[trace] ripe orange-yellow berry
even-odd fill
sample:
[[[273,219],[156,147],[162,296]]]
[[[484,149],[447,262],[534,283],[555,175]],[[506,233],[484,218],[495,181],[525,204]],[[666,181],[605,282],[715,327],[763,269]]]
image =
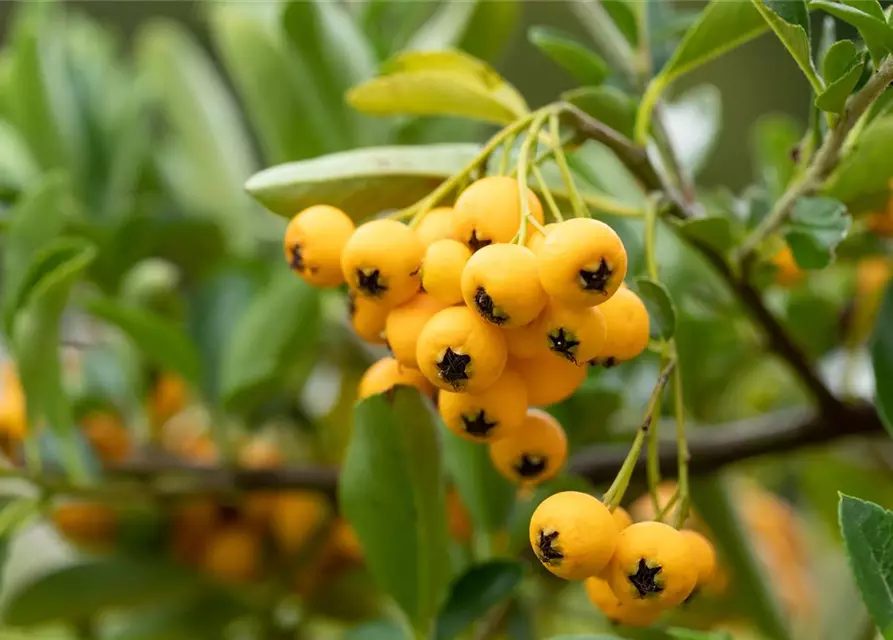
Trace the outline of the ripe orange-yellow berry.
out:
[[[480,249],[468,261],[462,274],[461,284],[464,302],[489,323],[503,327],[521,327],[533,321],[544,308],[547,298],[539,282],[536,257],[527,247],[510,244],[493,244]]]
[[[118,514],[109,505],[99,502],[81,500],[63,503],[55,506],[52,512],[51,519],[58,532],[76,546],[93,551],[106,551],[113,547],[118,529]]]
[[[10,362],[5,362],[0,369],[0,436],[15,441],[21,440],[27,434],[26,404],[24,392],[16,370]]]
[[[700,586],[708,584],[714,574],[717,565],[716,552],[711,542],[703,535],[695,531],[686,529],[680,532],[688,549],[688,553],[689,561],[695,566],[697,574],[697,579],[696,584]]]
[[[103,463],[121,463],[130,457],[132,449],[132,441],[130,433],[122,423],[120,417],[109,411],[97,411],[87,414],[81,421],[83,426],[84,434],[98,457]]]
[[[349,287],[360,296],[389,307],[394,307],[412,298],[419,290],[421,282],[420,273],[424,246],[414,231],[404,224],[392,219],[379,219],[360,225],[348,241],[341,255],[341,264],[343,275]]]
[[[459,196],[454,206],[453,223],[453,237],[467,245],[473,252],[487,245],[498,243],[509,243],[521,227],[521,203],[517,179],[504,176],[489,176],[476,181],[467,187]],[[540,223],[544,221],[542,207],[537,196],[527,188],[527,197],[531,215]],[[534,229],[528,222],[528,235]]]
[[[803,277],[804,273],[797,263],[789,246],[785,244],[772,258],[772,264],[777,268],[776,277],[776,282],[783,287],[790,287],[798,283]]]
[[[468,511],[463,502],[457,490],[451,488],[447,491],[446,498],[446,504],[448,527],[451,538],[459,542],[466,543],[471,540],[472,532],[472,522]]]
[[[453,209],[450,207],[436,207],[427,212],[415,228],[416,233],[424,246],[427,247],[440,240],[452,238],[453,218]]]
[[[580,580],[597,575],[605,569],[614,553],[618,537],[617,529],[610,512],[604,504],[589,494],[572,491],[565,491],[546,498],[535,510],[529,523],[529,538],[531,546],[543,566],[556,576],[569,580]]]
[[[391,310],[387,317],[385,334],[387,342],[395,358],[402,366],[417,369],[416,350],[419,335],[426,324],[436,313],[444,308],[444,304],[425,293],[419,293],[407,302]]]
[[[469,440],[481,442],[495,440],[510,435],[521,427],[526,417],[527,409],[527,390],[521,377],[507,366],[497,381],[485,391],[479,394],[460,393],[441,391],[438,397],[438,409],[447,427],[459,436]]]
[[[540,339],[539,326],[536,319],[523,327],[503,329],[503,334],[505,338],[508,352],[510,358],[519,359],[528,359],[549,354],[547,343]]]
[[[552,300],[537,320],[537,332],[541,341],[546,345],[550,352],[576,365],[584,365],[602,351],[606,337],[606,323],[602,314],[597,307],[571,307]]]
[[[482,393],[494,384],[501,375],[505,367],[507,356],[505,341],[499,329],[480,319],[477,314],[466,307],[450,307],[435,314],[424,327],[417,341],[417,361],[422,372],[433,384],[448,391],[472,393]]]
[[[540,279],[543,287],[548,294],[568,306],[587,307],[601,304],[609,299],[621,285],[627,270],[627,255],[621,239],[611,227],[602,222],[587,218],[575,218],[557,224],[547,236],[537,255]]]
[[[885,210],[869,214],[866,221],[868,229],[872,231],[879,236],[886,238],[893,237],[893,197],[890,197],[887,202]],[[891,181],[890,188],[893,189],[893,181]]]
[[[529,409],[521,427],[508,436],[489,444],[490,459],[499,473],[511,481],[521,485],[532,486],[542,483],[558,474],[565,462],[567,455],[567,439],[563,428],[555,418],[546,412],[536,409]]]
[[[530,233],[525,243],[526,247],[531,250],[534,254],[538,254],[540,249],[541,249],[546,237],[555,227],[557,223],[550,223],[544,227],[543,231],[534,228]]]
[[[291,220],[286,229],[284,244],[285,257],[292,269],[300,275],[309,283],[316,286],[338,286],[344,282],[341,267],[341,256],[345,246],[355,229],[353,221],[340,209],[326,205],[315,205],[301,211]]]
[[[606,329],[605,344],[595,359],[596,363],[608,366],[633,359],[644,351],[648,346],[650,329],[648,312],[644,304],[636,294],[625,286],[621,286],[610,299],[597,307],[605,319]]]
[[[429,295],[447,305],[452,305],[462,302],[461,278],[465,266],[472,254],[468,247],[458,241],[450,239],[442,239],[429,245],[424,257],[422,271],[422,287]]]
[[[615,553],[606,576],[610,586],[621,602],[651,601],[663,608],[670,608],[679,605],[689,597],[696,585],[698,575],[689,553],[689,548],[680,532],[667,524],[651,521],[633,524],[620,532]]]
[[[186,381],[177,374],[167,373],[161,373],[158,377],[153,386],[148,402],[147,412],[154,429],[158,430],[172,417],[184,410],[189,402],[189,390]]]
[[[261,560],[261,542],[260,537],[254,529],[238,523],[228,525],[214,533],[209,540],[204,555],[203,567],[208,574],[220,581],[238,583],[248,581],[255,577],[259,569]]]
[[[172,550],[174,556],[177,561],[192,566],[197,566],[202,563],[205,546],[216,528],[219,521],[220,511],[217,502],[210,497],[196,496],[176,505],[172,513],[171,522]]]
[[[435,390],[429,381],[418,370],[401,366],[394,358],[386,357],[381,359],[369,367],[362,377],[358,386],[358,399],[362,400],[371,396],[391,390],[394,386],[401,385],[416,387],[422,394],[431,397]]]
[[[617,527],[618,531],[622,531],[633,523],[633,521],[629,513],[624,508],[617,506],[612,513],[612,516]]]
[[[566,360],[557,357],[547,350],[544,354],[528,359],[512,359],[511,365],[522,377],[528,390],[528,401],[531,406],[540,407],[559,403],[572,395],[586,380],[587,370],[585,366],[578,366]]]
[[[584,583],[586,594],[591,603],[603,613],[611,622],[632,627],[645,627],[650,626],[658,620],[663,612],[661,608],[646,602],[632,602],[622,603],[611,589],[609,584],[601,577],[594,576],[586,579]]]
[[[386,321],[389,311],[388,307],[376,303],[364,297],[358,296],[354,291],[348,291],[348,311],[352,327],[359,337],[365,341],[374,344],[385,344],[386,340],[384,336]]]
[[[273,495],[270,513],[270,528],[274,539],[280,549],[287,554],[293,554],[303,546],[322,524],[327,514],[327,507],[324,498],[319,494],[308,491],[289,491]]]

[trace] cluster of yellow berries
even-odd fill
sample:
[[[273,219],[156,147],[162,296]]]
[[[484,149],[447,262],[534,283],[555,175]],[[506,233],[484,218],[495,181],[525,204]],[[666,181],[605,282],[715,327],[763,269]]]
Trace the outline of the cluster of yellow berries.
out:
[[[313,206],[297,214],[286,227],[284,253],[292,269],[314,286],[348,286],[352,325],[360,337],[372,343],[386,344],[393,355],[376,362],[365,374],[358,391],[361,398],[386,391],[398,384],[414,386],[434,397],[447,428],[465,439],[489,443],[494,464],[507,478],[522,484],[537,484],[558,472],[566,455],[566,438],[560,425],[545,412],[530,409],[564,401],[585,381],[587,364],[611,365],[634,358],[649,345],[649,318],[643,302],[623,284],[628,260],[622,240],[607,224],[590,218],[576,218],[543,226],[545,214],[535,193],[526,189],[527,207],[534,224],[524,221],[518,180],[494,175],[473,182],[460,193],[453,207],[432,208],[413,227],[392,219],[377,219],[356,227],[346,213],[327,205]]]
[[[633,523],[629,514],[620,507],[611,510],[595,497],[585,493],[569,491],[552,495],[538,506],[531,519],[529,529],[530,544],[543,566],[556,576],[569,580],[584,580],[588,597],[612,622],[632,626],[649,626],[657,621],[664,612],[685,602],[696,590],[708,584],[716,569],[716,555],[712,544],[697,531],[679,530],[658,520]]]

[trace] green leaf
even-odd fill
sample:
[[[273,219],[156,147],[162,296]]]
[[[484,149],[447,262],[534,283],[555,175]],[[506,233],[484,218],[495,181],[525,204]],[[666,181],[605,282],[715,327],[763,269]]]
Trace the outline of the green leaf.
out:
[[[223,348],[220,376],[221,396],[225,404],[232,409],[245,410],[258,402],[281,377],[284,370],[295,357],[315,344],[319,331],[320,301],[319,292],[285,268],[253,301],[244,311]]]
[[[432,191],[437,185],[463,168],[479,153],[480,147],[474,144],[442,144],[426,146],[376,147],[341,152],[310,160],[290,163],[267,169],[251,177],[245,185],[245,189],[266,208],[279,215],[290,218],[306,207],[323,202],[341,208],[357,221],[388,209],[409,206]]]
[[[401,387],[392,392],[363,400],[356,406],[353,435],[342,468],[339,486],[339,504],[344,514],[355,530],[363,548],[367,563],[378,584],[390,594],[407,615],[420,635],[425,635],[446,593],[450,576],[445,511],[445,495],[436,422],[430,406],[416,390]]]
[[[617,27],[629,43],[634,46],[638,44],[639,38],[638,30],[639,28],[637,14],[638,9],[633,8],[634,3],[627,0],[603,0],[603,6]]]
[[[712,85],[697,85],[687,90],[666,105],[664,113],[667,133],[683,167],[692,175],[696,175],[707,161],[717,142],[722,120],[722,100],[719,89]]]
[[[652,337],[668,340],[672,338],[675,333],[677,323],[675,306],[667,288],[663,283],[642,277],[635,279],[638,291],[649,312],[651,333]]]
[[[689,220],[682,224],[680,228],[683,235],[707,246],[723,254],[727,252],[736,244],[738,235],[731,222],[728,218],[720,217],[708,217]]]
[[[835,81],[845,75],[853,64],[859,59],[859,52],[854,42],[850,40],[841,40],[833,43],[828,50],[822,61],[822,73],[825,80],[830,83]]]
[[[811,56],[809,11],[805,0],[752,0],[753,4],[763,16],[770,28],[774,31],[801,69],[815,92],[822,91],[824,86],[818,76]]]
[[[600,85],[604,82],[610,73],[608,65],[598,54],[560,30],[541,26],[534,26],[528,32],[528,39],[547,56],[564,69],[578,82],[583,85],[595,86]]]
[[[839,520],[852,570],[863,599],[873,619],[885,640],[893,639],[893,556],[889,554],[890,540],[893,535],[893,513],[875,504],[840,494]]]
[[[84,620],[108,609],[136,606],[184,595],[196,586],[195,579],[185,570],[156,562],[139,562],[121,557],[114,557],[81,562],[41,575],[19,588],[6,602],[2,617],[7,624],[20,627],[31,627],[56,622]]]
[[[893,51],[893,29],[880,17],[876,17],[869,12],[863,11],[856,7],[854,3],[847,4],[832,2],[825,0],[811,0],[810,7],[822,9],[827,13],[851,25],[857,29],[864,40],[873,60],[876,64],[889,52]],[[862,8],[862,2],[857,5]]]
[[[457,637],[476,620],[484,615],[493,607],[505,601],[512,595],[519,585],[523,576],[523,567],[518,561],[496,560],[471,567],[453,583],[448,600],[439,614],[434,635],[435,640],[451,640]]]
[[[457,51],[411,52],[402,54],[387,62],[382,68],[382,74],[352,88],[345,96],[350,105],[362,112],[375,115],[426,115],[457,116],[501,124],[508,124],[527,113],[528,109],[522,96],[493,69],[483,62]]]
[[[250,252],[255,242],[250,203],[239,186],[255,171],[255,160],[250,140],[241,122],[238,107],[209,57],[186,29],[174,22],[152,22],[137,35],[136,56],[138,67],[153,90],[180,147],[184,162],[189,168],[189,181],[185,188],[189,191],[190,203],[198,203],[205,214],[216,218],[226,233],[230,246],[238,252]]]
[[[847,203],[869,196],[883,194],[885,202],[888,191],[888,183],[893,174],[893,154],[888,152],[893,144],[893,115],[874,120],[862,131],[856,143],[843,158],[838,167],[826,183],[824,191],[825,195]]]
[[[469,0],[464,2],[458,2],[442,3],[428,20],[417,30],[403,49],[409,51],[435,51],[453,48],[461,41],[476,13],[478,8],[479,0]]]
[[[636,111],[636,103],[631,97],[616,87],[610,86],[601,86],[597,87],[584,87],[572,90],[562,94],[562,98],[578,107],[585,112],[617,131],[628,137],[632,136],[635,123]]]
[[[802,131],[800,124],[791,117],[783,115],[770,115],[760,118],[754,125],[751,136],[751,146],[755,164],[755,171],[768,190],[771,198],[776,199],[785,189],[793,176],[796,165],[792,157],[792,153],[800,142]]]
[[[893,437],[893,285],[887,287],[876,321],[875,327],[871,342],[871,354],[874,373],[876,402],[879,415],[888,432]]]
[[[243,9],[242,5],[219,3],[212,6],[210,25],[216,47],[241,97],[262,146],[266,163],[277,163],[320,155],[338,148],[340,135],[337,120],[331,116],[315,85],[311,73],[302,59],[291,54],[279,33]]]
[[[4,150],[0,157],[0,198],[4,198],[10,194],[16,194],[24,189],[33,180],[39,176],[39,168],[28,147],[26,142],[15,128],[5,121],[0,120],[0,147]]]
[[[698,476],[691,479],[691,491],[694,505],[699,516],[712,533],[720,554],[734,578],[736,601],[742,612],[750,618],[768,640],[790,640],[791,634],[781,609],[777,594],[773,589],[774,581],[762,564],[753,546],[751,536],[742,523],[729,479],[723,476]]]
[[[719,632],[701,631],[676,627],[671,627],[666,630],[668,636],[676,640],[734,640],[732,636],[729,632]]]
[[[441,431],[444,444],[444,463],[463,503],[468,509],[476,533],[487,535],[505,528],[514,503],[515,487],[498,473],[493,466],[487,448],[458,437],[444,427]]]
[[[865,60],[851,40],[841,40],[833,44],[829,49],[822,63],[823,75],[828,87],[816,97],[816,106],[820,109],[834,113],[840,113],[845,106],[846,101],[857,85],[862,75],[865,64]]]
[[[845,238],[851,223],[851,219],[846,210],[846,206],[841,202],[828,197],[803,197],[796,202],[789,222],[785,226],[785,236],[799,267],[806,269],[823,269],[833,261],[836,246]]]
[[[458,48],[479,59],[491,61],[499,57],[505,50],[515,32],[516,27],[521,17],[522,3],[518,0],[501,0],[497,2],[486,1],[477,2],[477,10],[468,27]]]
[[[140,350],[145,358],[165,370],[176,372],[192,383],[199,384],[202,376],[201,363],[198,352],[185,331],[169,320],[143,307],[128,306],[112,299],[98,297],[88,300],[85,304],[86,311],[95,317],[120,329]]]
[[[344,636],[344,640],[400,640],[406,638],[405,630],[395,622],[387,620],[377,620],[379,621],[368,622],[347,630]]]

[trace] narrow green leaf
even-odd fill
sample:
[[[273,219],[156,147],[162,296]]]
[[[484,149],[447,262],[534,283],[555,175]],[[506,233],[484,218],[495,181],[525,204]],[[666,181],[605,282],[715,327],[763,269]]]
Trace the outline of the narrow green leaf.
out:
[[[801,69],[815,91],[820,91],[824,88],[822,81],[818,78],[814,64],[811,56],[809,11],[805,0],[752,0],[754,5],[764,18],[769,26],[774,31]]]
[[[39,176],[39,168],[28,147],[26,142],[15,128],[6,121],[0,120],[0,148],[3,152],[0,156],[0,198],[17,193],[25,189],[28,184]]]
[[[846,210],[846,206],[842,202],[826,197],[808,197],[797,200],[789,222],[785,225],[784,232],[787,241],[799,266],[805,269],[824,269],[834,260],[836,246],[845,238],[851,224],[851,219]]]
[[[893,174],[893,154],[888,152],[893,145],[893,115],[874,119],[861,133],[856,144],[851,148],[827,182],[824,191],[826,195],[848,203],[862,197],[883,193],[885,201],[889,181]]]
[[[699,516],[713,534],[721,556],[734,577],[736,600],[744,614],[750,618],[768,640],[791,640],[791,634],[781,609],[777,594],[774,590],[774,582],[762,564],[753,546],[751,535],[745,529],[731,489],[729,479],[723,476],[699,476],[691,479],[691,489],[693,502]]]
[[[828,84],[827,88],[815,98],[815,106],[821,110],[833,113],[840,113],[844,110],[847,100],[858,84],[862,76],[865,65],[865,61],[860,56],[844,74]]]
[[[519,0],[502,0],[496,2],[484,1],[477,3],[477,10],[457,48],[466,52],[470,55],[485,61],[493,61],[502,55],[511,39],[521,18],[522,4]]]
[[[124,558],[109,558],[82,562],[37,577],[14,592],[6,603],[3,615],[4,622],[17,627],[32,627],[49,623],[82,620],[109,609],[141,605],[183,595],[197,585],[191,574],[181,569],[155,562],[140,562]]]
[[[112,299],[96,297],[91,299],[85,303],[85,308],[88,313],[121,330],[139,349],[145,358],[163,369],[179,373],[187,380],[195,384],[201,383],[201,363],[197,350],[185,331],[169,320],[145,308],[126,305]]]
[[[773,200],[780,196],[792,178],[796,166],[793,157],[802,134],[801,125],[791,117],[782,115],[771,115],[760,118],[753,127],[751,134],[751,146],[756,173],[768,190]]]
[[[519,585],[523,576],[523,567],[518,561],[504,560],[497,560],[471,567],[453,583],[448,600],[439,614],[434,635],[435,640],[451,640],[457,637],[476,620],[484,615],[493,607],[505,601],[512,595]]]
[[[680,227],[683,235],[706,245],[723,254],[729,251],[736,243],[739,235],[733,227],[731,219],[721,217],[706,217],[687,221]]]
[[[440,183],[466,166],[481,150],[476,144],[442,144],[425,146],[377,147],[340,152],[315,159],[285,164],[267,169],[250,178],[244,188],[266,208],[279,215],[289,218],[312,204],[325,203],[341,208],[357,221],[388,209],[408,206],[428,194]]]
[[[669,340],[675,333],[677,323],[675,306],[665,284],[639,276],[635,281],[639,292],[648,310],[652,337]]]
[[[617,27],[629,43],[635,47],[639,41],[639,28],[637,15],[638,9],[633,7],[635,3],[628,0],[603,0],[603,6]]]
[[[562,98],[578,107],[585,112],[612,128],[628,137],[632,137],[635,124],[636,110],[636,103],[631,97],[618,88],[611,86],[600,86],[596,87],[583,87],[563,93]]]
[[[409,51],[433,51],[453,48],[461,42],[478,8],[479,0],[470,0],[462,2],[452,2],[440,4],[434,13],[414,34],[403,49]]]
[[[445,511],[445,497],[436,422],[431,409],[415,389],[399,388],[394,392],[369,398],[359,403],[355,411],[354,430],[342,470],[339,486],[339,505],[359,536],[369,568],[379,585],[395,599],[422,636],[426,633],[446,593],[450,576]]]
[[[887,287],[876,321],[875,327],[871,342],[871,354],[874,373],[876,402],[879,414],[888,432],[893,437],[893,285]]]
[[[893,639],[893,556],[889,554],[890,540],[893,535],[893,513],[875,504],[840,494],[839,521],[852,570],[863,599],[873,619],[885,640]]]
[[[847,4],[832,2],[825,0],[811,0],[810,7],[822,9],[827,13],[851,25],[857,29],[864,40],[876,64],[888,53],[893,51],[893,29],[881,18],[876,17],[855,7]]]
[[[221,397],[229,408],[243,410],[255,405],[281,377],[286,367],[296,356],[314,345],[318,336],[320,313],[319,292],[284,268],[280,274],[253,301],[244,311],[223,347],[220,376]]]
[[[444,444],[444,463],[463,503],[468,509],[475,531],[485,535],[504,529],[514,503],[515,487],[498,473],[491,462],[487,448],[460,438],[444,427],[441,431]]]
[[[528,39],[547,56],[564,69],[576,80],[582,85],[593,86],[601,85],[606,79],[610,73],[610,69],[602,57],[560,30],[541,26],[534,26],[528,32]]]

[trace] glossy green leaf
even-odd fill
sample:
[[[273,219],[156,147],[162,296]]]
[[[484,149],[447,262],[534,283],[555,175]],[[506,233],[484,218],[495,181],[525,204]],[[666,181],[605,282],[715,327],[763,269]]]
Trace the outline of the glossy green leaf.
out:
[[[635,281],[638,291],[649,313],[651,333],[652,337],[668,340],[675,334],[677,322],[675,306],[667,288],[663,283],[639,276]]]
[[[733,227],[732,221],[727,218],[719,217],[708,217],[685,221],[680,227],[681,231],[684,236],[724,254],[730,250],[736,243],[738,235]]]
[[[234,620],[252,613],[246,604],[227,592],[216,589],[172,602],[153,602],[129,615],[122,621],[120,630],[107,636],[108,640],[195,640],[199,638],[214,638],[225,637],[226,629]]]
[[[240,186],[254,172],[255,163],[252,145],[240,119],[238,107],[210,58],[184,27],[171,22],[153,22],[142,29],[137,38],[136,52],[138,67],[151,87],[183,153],[182,159],[189,170],[189,181],[183,190],[188,190],[191,203],[198,205],[206,215],[215,217],[225,231],[230,246],[241,252],[249,251],[255,243],[254,223],[249,201]]]
[[[354,528],[363,548],[367,563],[377,582],[402,608],[422,636],[426,633],[446,594],[450,576],[445,510],[445,495],[436,420],[429,405],[415,389],[399,387],[395,391],[362,400],[356,407],[353,434],[342,468],[339,486],[339,503],[343,513]]]
[[[318,291],[290,272],[283,266],[282,271],[245,309],[222,349],[220,379],[221,396],[229,408],[245,409],[257,403],[281,377],[284,370],[297,355],[315,345],[320,327],[320,299]]]
[[[830,47],[822,60],[822,73],[823,77],[827,82],[831,83],[845,75],[853,64],[859,59],[859,52],[854,42],[850,40],[841,40],[833,43]]]
[[[751,147],[755,165],[755,171],[773,199],[779,197],[790,181],[796,167],[793,156],[802,135],[802,126],[791,117],[783,115],[769,115],[758,119],[751,132]]]
[[[617,131],[628,137],[632,136],[635,123],[636,109],[636,103],[631,97],[616,87],[610,86],[601,86],[597,87],[583,87],[563,93],[562,98],[578,107],[585,112]]]
[[[678,156],[680,164],[692,175],[696,175],[706,163],[718,140],[722,122],[722,100],[719,89],[712,85],[697,85],[679,95],[666,105],[664,111],[664,121],[670,141]]]
[[[790,218],[784,229],[785,237],[799,266],[805,269],[824,269],[834,260],[836,246],[845,238],[851,224],[851,219],[846,210],[846,206],[839,201],[825,197],[806,197],[797,200]]]
[[[821,9],[827,13],[855,27],[863,38],[876,64],[886,53],[893,51],[893,29],[882,19],[871,14],[856,7],[854,3],[847,4],[827,1],[828,0],[811,0],[810,7]]]
[[[823,88],[823,82],[818,78],[811,55],[810,40],[810,26],[809,13],[806,0],[752,0],[754,5],[794,59],[815,91]]]
[[[828,50],[822,62],[822,73],[828,87],[816,97],[816,106],[822,110],[837,113],[841,112],[846,104],[846,100],[856,87],[862,75],[865,64],[865,60],[852,41],[842,40],[834,43]]]
[[[463,2],[452,2],[440,4],[432,15],[413,35],[407,43],[403,50],[412,51],[435,51],[453,48],[460,43],[478,9],[479,0],[470,0]]]
[[[564,69],[580,84],[588,86],[602,85],[610,73],[608,65],[598,54],[576,40],[571,36],[559,30],[541,26],[531,27],[528,33],[528,39],[547,56]]]
[[[194,384],[201,383],[201,364],[198,352],[183,328],[145,308],[123,304],[112,299],[96,297],[85,302],[85,310],[95,317],[121,330],[141,352],[146,359],[165,370],[176,372]]]
[[[522,96],[493,69],[481,61],[457,51],[439,51],[435,52],[406,52],[389,61],[383,66],[381,75],[353,87],[347,94],[347,101],[360,112],[376,115],[423,115],[458,116],[501,124],[508,124],[527,112],[527,107]]]
[[[119,557],[84,561],[36,577],[13,593],[6,603],[2,616],[6,623],[19,627],[31,627],[56,622],[83,620],[108,609],[142,605],[185,594],[196,586],[195,578],[185,570],[156,562],[143,562]]]
[[[14,127],[7,122],[0,120],[0,148],[3,152],[0,156],[0,198],[10,194],[15,194],[21,191],[33,180],[39,176],[39,168],[25,141]]]
[[[893,535],[893,513],[875,504],[840,494],[839,521],[851,567],[863,599],[882,636],[887,640],[893,639],[893,556],[889,554],[890,540]]]
[[[507,600],[519,586],[523,575],[523,567],[518,561],[504,560],[496,560],[483,564],[475,565],[470,568],[453,583],[448,599],[438,617],[434,636],[435,640],[451,640],[459,636],[474,622],[483,616],[493,607]]]
[[[893,286],[888,286],[886,291],[877,317],[874,331],[871,342],[871,348],[872,364],[874,373],[876,402],[879,414],[888,432],[893,436]]]
[[[429,193],[441,182],[462,169],[478,154],[481,148],[474,144],[443,144],[426,146],[376,147],[341,152],[315,159],[285,164],[267,169],[250,178],[244,188],[270,211],[289,218],[308,206],[324,203],[339,207],[358,221],[387,209],[398,209],[412,204]]]
[[[495,2],[485,0],[477,3],[477,9],[462,39],[457,48],[462,50],[475,57],[487,61],[492,61],[500,57],[504,52],[512,37],[521,18],[522,6],[521,0],[502,0]]]
[[[722,557],[734,578],[736,601],[743,613],[748,616],[768,640],[791,640],[791,633],[782,611],[772,578],[767,572],[754,548],[751,534],[746,530],[737,507],[729,478],[722,476],[698,476],[691,479],[691,491],[694,506],[699,516],[712,533]]]
[[[888,153],[893,141],[893,116],[886,116],[872,121],[861,133],[857,142],[842,159],[837,169],[829,179],[824,190],[826,195],[848,203],[858,198],[881,193],[886,194],[889,180],[893,175],[893,154]]]
[[[635,46],[639,42],[637,10],[639,9],[634,8],[635,3],[628,0],[602,0],[604,8],[623,35],[629,43]]]
[[[262,146],[266,163],[277,163],[320,155],[337,149],[339,145],[338,123],[330,114],[315,85],[310,72],[301,58],[291,55],[280,33],[256,17],[247,13],[237,4],[219,3],[212,6],[210,25],[215,44],[239,93]]]
[[[444,427],[441,431],[444,444],[444,463],[464,505],[468,510],[476,533],[490,534],[504,528],[514,503],[515,487],[495,470],[491,461],[487,447],[460,438]]]

